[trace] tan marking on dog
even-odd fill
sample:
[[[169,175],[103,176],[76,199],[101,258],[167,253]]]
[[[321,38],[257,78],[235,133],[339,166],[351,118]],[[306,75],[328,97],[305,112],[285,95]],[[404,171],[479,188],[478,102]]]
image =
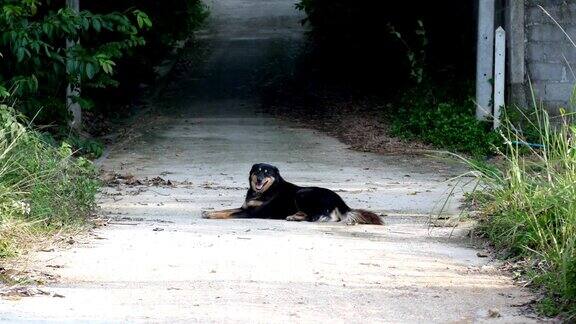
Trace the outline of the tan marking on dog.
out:
[[[235,209],[230,209],[210,212],[206,211],[203,212],[202,215],[203,218],[212,219],[226,219],[233,218],[233,215],[241,211],[242,210],[237,208]]]
[[[287,217],[286,220],[289,221],[304,221],[307,219],[307,215],[304,213],[300,211],[298,211],[298,212],[294,214]]]
[[[245,209],[253,207],[260,207],[264,202],[257,200],[249,200],[244,202],[242,208]]]
[[[261,192],[264,192],[268,190],[275,180],[275,178],[273,177],[267,177],[266,179],[267,181],[264,186],[261,190]]]
[[[263,203],[262,201],[256,200],[251,200],[247,202],[247,206],[250,207],[260,207]]]

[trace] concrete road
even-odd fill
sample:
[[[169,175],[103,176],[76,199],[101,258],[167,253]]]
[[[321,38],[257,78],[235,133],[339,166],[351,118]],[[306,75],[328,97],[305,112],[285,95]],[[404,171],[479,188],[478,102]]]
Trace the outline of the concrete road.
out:
[[[205,63],[200,71],[184,59],[176,65],[176,72],[154,116],[141,119],[128,139],[114,146],[101,164],[102,168],[142,180],[144,185],[120,185],[103,189],[100,199],[100,214],[112,222],[79,239],[71,248],[37,253],[38,265],[60,278],[43,289],[65,297],[36,296],[19,300],[0,300],[0,320],[16,321],[175,322],[251,322],[274,323],[301,322],[359,323],[378,322],[528,322],[520,305],[532,300],[529,293],[513,285],[511,279],[498,271],[493,259],[479,257],[466,236],[469,226],[462,222],[456,228],[430,226],[429,215],[440,207],[451,192],[454,196],[444,213],[457,214],[461,185],[448,179],[463,172],[462,166],[431,158],[412,156],[386,156],[351,151],[337,140],[311,130],[297,128],[259,112],[253,83],[263,65],[270,62],[271,53],[280,53],[288,64],[303,39],[291,1],[225,1],[213,2],[213,22],[203,36],[207,45]],[[303,185],[324,186],[338,191],[352,207],[370,209],[386,215],[386,226],[345,226],[338,224],[298,223],[268,220],[201,220],[201,209],[240,207],[247,187],[248,170],[254,162],[267,162],[277,165],[287,180]],[[172,182],[172,186],[153,185],[143,180],[159,176]]]

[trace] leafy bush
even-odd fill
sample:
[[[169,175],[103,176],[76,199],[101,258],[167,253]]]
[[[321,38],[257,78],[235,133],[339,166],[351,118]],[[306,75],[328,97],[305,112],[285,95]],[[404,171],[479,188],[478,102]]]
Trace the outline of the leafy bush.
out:
[[[104,151],[104,147],[103,143],[97,140],[90,138],[84,138],[72,133],[67,138],[63,139],[63,142],[68,144],[75,151],[75,155],[81,156],[90,159],[95,159],[101,157]]]
[[[126,55],[117,61],[117,70],[114,78],[118,81],[118,87],[111,89],[105,89],[93,88],[88,90],[91,97],[96,99],[96,108],[107,113],[117,113],[119,102],[128,104],[132,102],[134,95],[138,93],[142,84],[151,84],[157,77],[156,67],[170,54],[179,43],[192,37],[193,33],[202,26],[208,15],[207,6],[200,0],[167,0],[163,1],[147,0],[128,0],[124,1],[106,0],[86,2],[84,8],[95,13],[106,13],[111,11],[128,12],[133,8],[137,8],[147,13],[152,24],[152,28],[141,31],[140,35],[146,40],[146,44],[136,49],[129,50]]]
[[[470,154],[477,157],[482,157],[491,153],[494,147],[500,140],[498,135],[490,130],[491,124],[475,120],[475,105],[470,98],[464,98],[444,93],[438,94],[433,92],[430,87],[423,86],[420,88],[409,91],[399,100],[397,112],[393,114],[391,131],[393,135],[405,138],[415,138],[438,147]],[[443,99],[435,99],[441,97]]]
[[[90,162],[83,158],[74,158],[70,146],[64,143],[59,147],[55,147],[45,142],[42,135],[28,128],[17,118],[14,110],[6,105],[0,105],[0,258],[12,255],[17,252],[21,244],[25,244],[36,236],[73,225],[82,224],[95,205],[95,196],[99,185],[95,177],[95,170]]]
[[[3,57],[0,67],[0,85],[4,95],[11,93],[19,100],[19,107],[30,116],[36,115],[39,107],[42,107],[39,119],[50,122],[68,117],[64,102],[65,98],[64,90],[68,82],[75,87],[82,83],[83,87],[105,87],[116,84],[112,77],[115,67],[115,61],[130,49],[144,44],[145,40],[139,33],[139,29],[151,27],[151,23],[147,15],[138,9],[126,14],[115,12],[103,14],[94,14],[85,10],[78,13],[58,2],[44,2],[37,0],[1,0],[0,5],[0,51]],[[85,98],[72,98],[86,108],[90,107],[90,101]],[[70,46],[66,46],[67,40],[74,41]]]
[[[66,7],[64,1],[16,0],[0,0],[0,98],[13,94],[19,101],[18,109],[39,123],[49,124],[62,123],[70,117],[65,105],[65,90],[67,85],[82,86],[82,94],[71,99],[85,109],[102,109],[113,100],[126,96],[127,89],[151,80],[154,76],[153,67],[171,51],[176,42],[189,37],[192,31],[199,27],[206,17],[207,11],[200,0],[178,1],[97,1],[82,3],[82,11],[77,13]],[[124,87],[111,95],[110,89],[120,86]],[[69,47],[66,40],[73,41]]]
[[[576,315],[576,145],[573,139],[576,134],[576,125],[569,123],[566,115],[563,123],[552,128],[547,113],[538,107],[533,113],[537,124],[531,125],[537,130],[538,140],[544,147],[538,148],[531,148],[517,143],[527,141],[526,136],[510,123],[505,123],[500,134],[506,144],[500,154],[504,164],[498,169],[477,169],[475,163],[469,163],[486,188],[481,194],[483,198],[480,202],[484,216],[481,228],[497,248],[507,250],[509,256],[519,256],[525,258],[526,272],[531,278],[533,283],[546,289],[548,296],[539,303],[538,309],[546,315],[552,316],[562,312],[567,314],[569,323]]]

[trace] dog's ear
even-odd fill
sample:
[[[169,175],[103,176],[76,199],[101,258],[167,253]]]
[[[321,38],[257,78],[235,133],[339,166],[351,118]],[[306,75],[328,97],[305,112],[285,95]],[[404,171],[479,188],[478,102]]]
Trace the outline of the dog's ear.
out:
[[[273,169],[275,173],[279,175],[280,173],[279,174],[279,169],[277,167],[273,166]]]
[[[253,164],[252,168],[251,166],[250,174],[251,174],[258,168],[259,164]]]

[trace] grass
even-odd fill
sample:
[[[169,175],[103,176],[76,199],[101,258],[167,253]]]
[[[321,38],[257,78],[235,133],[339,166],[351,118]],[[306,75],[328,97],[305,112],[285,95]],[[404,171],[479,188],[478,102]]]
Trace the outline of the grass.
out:
[[[551,120],[545,109],[537,104],[534,92],[532,92],[533,110],[528,113],[519,109],[525,132],[510,121],[510,113],[499,133],[505,145],[497,151],[504,162],[498,167],[482,167],[475,161],[468,160],[468,163],[487,190],[480,193],[479,203],[484,216],[481,223],[481,229],[497,248],[508,252],[508,256],[520,258],[526,264],[524,273],[533,287],[540,288],[545,292],[545,297],[538,302],[536,310],[546,316],[558,316],[565,322],[576,322],[576,123],[574,123],[574,112],[568,113],[562,109],[557,120]],[[538,6],[552,20],[576,49],[576,44],[562,26],[543,7]],[[573,109],[576,102],[576,88],[571,97]],[[537,145],[525,145],[530,142]]]
[[[480,167],[475,161],[467,160],[476,175],[485,187],[478,200],[483,214],[480,225],[482,231],[495,245],[497,249],[507,252],[507,256],[521,258],[526,265],[525,274],[532,285],[544,289],[546,296],[537,304],[537,310],[542,314],[549,316],[563,315],[568,321],[576,319],[576,144],[574,140],[576,133],[576,126],[571,122],[572,116],[565,114],[561,116],[559,122],[551,122],[547,112],[536,105],[532,117],[528,118],[532,131],[530,136],[544,147],[533,148],[519,143],[527,140],[521,131],[508,122],[499,130],[505,145],[498,151],[503,163],[497,167]]]
[[[0,103],[0,259],[11,257],[26,250],[31,243],[45,240],[50,236],[66,229],[84,225],[86,218],[95,207],[95,197],[98,187],[95,170],[90,162],[83,158],[74,158],[71,146],[65,143],[55,147],[46,140],[46,136],[26,125],[11,107]]]

